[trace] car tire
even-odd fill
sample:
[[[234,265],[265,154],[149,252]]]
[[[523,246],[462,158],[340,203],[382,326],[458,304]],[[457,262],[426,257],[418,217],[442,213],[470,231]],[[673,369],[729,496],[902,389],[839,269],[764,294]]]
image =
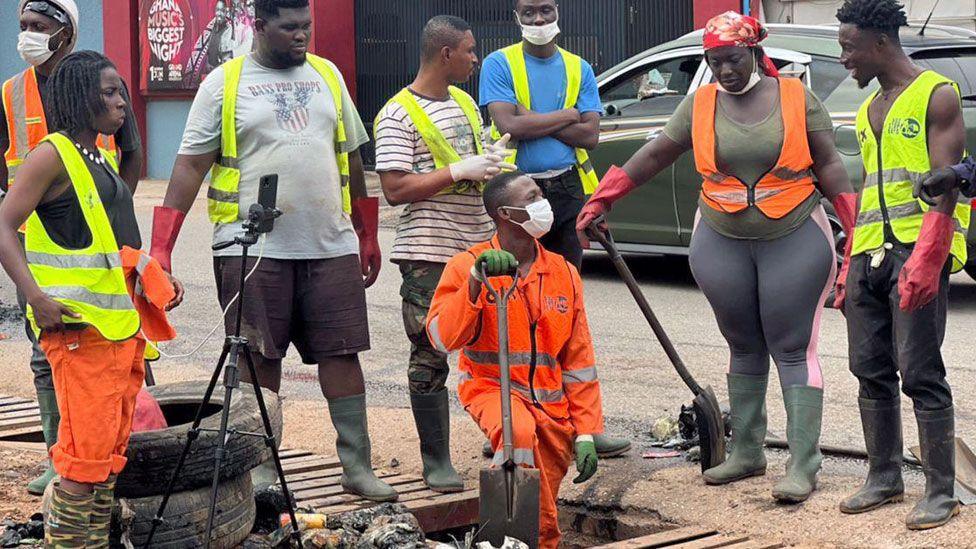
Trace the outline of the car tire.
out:
[[[169,499],[161,524],[153,535],[152,547],[158,549],[181,549],[189,547],[201,547],[205,545],[205,532],[210,511],[211,488],[207,486],[195,490],[175,493]],[[256,506],[250,475],[244,474],[218,485],[216,508],[211,545],[212,549],[230,549],[238,546],[250,535],[256,516]],[[110,544],[113,549],[124,547],[122,540],[122,517],[131,511],[132,515],[126,521],[126,534],[133,547],[144,547],[163,496],[144,498],[121,498],[114,508]],[[128,510],[123,513],[123,506]]]
[[[190,425],[207,387],[198,380],[149,387],[148,391],[156,398],[172,426],[162,430],[133,433],[129,442],[126,467],[119,476],[116,487],[116,497],[139,498],[161,495],[166,489],[185,446]],[[215,454],[217,448],[221,406],[224,398],[222,387],[218,386],[211,399],[212,408],[201,423],[201,428],[215,431],[200,431],[199,436],[192,444],[174,488],[175,493],[212,485]],[[237,434],[229,437],[225,445],[225,457],[221,467],[221,480],[238,477],[271,458],[270,451],[262,438]],[[264,433],[264,427],[252,386],[243,382],[232,396],[228,428],[239,433]],[[280,445],[282,429],[282,414],[278,396],[266,389],[263,393],[275,437]]]

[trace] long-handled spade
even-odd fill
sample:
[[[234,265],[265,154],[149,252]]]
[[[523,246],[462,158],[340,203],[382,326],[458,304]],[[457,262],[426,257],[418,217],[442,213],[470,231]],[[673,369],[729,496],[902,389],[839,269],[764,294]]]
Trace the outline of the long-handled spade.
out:
[[[718,401],[711,387],[699,385],[685,365],[664,329],[656,317],[628,266],[617,249],[609,232],[605,232],[598,227],[606,222],[602,216],[592,223],[587,230],[587,235],[600,243],[609,256],[628,288],[678,374],[694,395],[693,404],[699,436],[702,472],[721,463],[726,459],[724,421]]]
[[[509,338],[507,308],[509,297],[516,291],[518,274],[514,274],[511,287],[496,289],[489,283],[483,264],[478,266],[488,292],[495,302],[498,320],[498,349],[503,441],[503,460],[501,467],[484,469],[480,473],[480,505],[479,520],[481,528],[477,537],[479,541],[488,541],[495,547],[501,547],[506,536],[522,541],[534,549],[538,547],[539,535],[540,475],[538,470],[518,467],[514,460],[512,416],[511,407],[511,386],[509,362]]]

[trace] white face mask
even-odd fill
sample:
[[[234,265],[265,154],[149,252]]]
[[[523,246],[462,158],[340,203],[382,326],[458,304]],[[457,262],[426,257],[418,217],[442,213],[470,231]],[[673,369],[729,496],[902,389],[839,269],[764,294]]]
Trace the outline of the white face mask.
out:
[[[17,50],[24,61],[33,66],[40,66],[48,60],[54,55],[55,51],[50,49],[50,43],[52,38],[60,33],[65,28],[63,27],[52,35],[38,32],[27,31],[23,31],[19,34],[18,41]]]
[[[725,89],[719,82],[717,85],[720,90],[731,95],[744,95],[750,91],[761,82],[762,78],[757,69],[757,61],[755,55],[753,55],[753,64],[754,62],[753,70],[747,83],[741,90],[735,92]]]
[[[525,40],[532,44],[540,46],[545,45],[553,41],[560,33],[560,29],[558,25],[558,16],[556,21],[542,26],[532,25],[523,25],[517,13],[516,14],[516,19],[522,30],[522,35]]]
[[[506,207],[506,209],[524,210],[530,218],[523,223],[513,222],[520,225],[529,235],[536,239],[540,238],[548,233],[552,226],[554,221],[554,214],[550,203],[546,198],[530,204],[524,208],[510,207]]]

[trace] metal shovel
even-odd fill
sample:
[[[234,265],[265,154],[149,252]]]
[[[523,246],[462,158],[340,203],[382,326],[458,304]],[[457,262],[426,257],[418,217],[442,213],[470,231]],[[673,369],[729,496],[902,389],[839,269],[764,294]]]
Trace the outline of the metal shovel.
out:
[[[587,230],[587,235],[600,243],[609,256],[628,288],[678,374],[694,395],[693,404],[699,437],[702,472],[720,464],[726,459],[725,438],[725,426],[720,406],[714,392],[710,386],[703,387],[697,383],[678,354],[670,339],[651,308],[629,268],[616,247],[610,234],[599,229],[605,220],[602,216],[594,221]]]
[[[510,373],[509,362],[508,300],[516,289],[518,276],[517,271],[513,278],[511,287],[497,290],[488,283],[484,263],[478,266],[490,297],[495,301],[498,320],[498,354],[500,378],[503,444],[503,462],[500,467],[484,469],[480,471],[480,501],[478,541],[486,541],[495,547],[501,547],[506,536],[522,541],[533,549],[539,546],[540,475],[538,470],[518,467],[514,460]]]

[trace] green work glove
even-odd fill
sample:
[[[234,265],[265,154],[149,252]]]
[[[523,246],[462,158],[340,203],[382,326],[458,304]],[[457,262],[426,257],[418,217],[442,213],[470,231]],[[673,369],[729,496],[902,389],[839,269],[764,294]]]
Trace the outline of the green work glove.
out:
[[[478,257],[473,268],[476,278],[480,279],[481,265],[484,264],[485,275],[489,277],[504,276],[510,276],[514,275],[518,267],[518,263],[514,255],[506,251],[492,249],[484,252]]]
[[[576,465],[579,474],[572,482],[578,484],[587,481],[596,473],[598,466],[598,458],[594,442],[592,436],[586,435],[582,435],[577,438],[575,443]]]

